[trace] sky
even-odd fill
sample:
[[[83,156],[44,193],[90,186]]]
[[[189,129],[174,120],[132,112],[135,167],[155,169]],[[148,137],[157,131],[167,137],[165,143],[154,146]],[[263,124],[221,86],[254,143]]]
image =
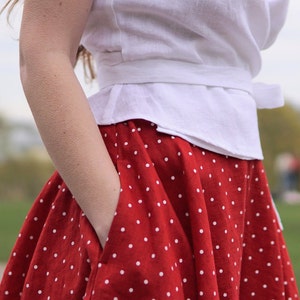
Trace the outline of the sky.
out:
[[[287,21],[276,42],[271,48],[263,52],[263,65],[260,75],[254,80],[269,83],[279,83],[282,87],[285,96],[288,102],[300,108],[300,0],[290,0],[290,6]],[[0,21],[0,114],[10,119],[17,120],[32,120],[32,116],[24,96],[19,78],[18,61],[18,24],[14,24],[14,28],[9,27],[6,23],[5,17],[1,16]],[[87,94],[90,95],[96,91],[95,85],[91,86],[87,85],[80,79]],[[4,2],[4,0],[0,0],[0,7]]]

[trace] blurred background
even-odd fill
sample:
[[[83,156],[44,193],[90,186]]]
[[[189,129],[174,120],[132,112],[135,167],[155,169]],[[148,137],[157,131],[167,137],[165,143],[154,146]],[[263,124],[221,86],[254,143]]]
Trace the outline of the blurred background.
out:
[[[8,257],[26,213],[43,185],[54,169],[43,146],[35,126],[21,87],[18,70],[18,43],[20,8],[12,17],[11,26],[7,25],[5,17],[1,15],[0,22],[0,273]],[[262,71],[256,80],[268,83],[278,83],[282,86],[287,104],[282,108],[271,110],[260,110],[258,113],[262,144],[265,158],[264,162],[269,180],[271,190],[285,228],[284,233],[290,252],[299,286],[300,284],[300,131],[300,0],[290,0],[290,9],[286,25],[272,48],[267,50],[263,54],[263,66]],[[88,96],[92,94],[97,90],[96,83],[85,83],[82,70],[79,65],[75,70]],[[0,0],[0,7],[6,1]]]

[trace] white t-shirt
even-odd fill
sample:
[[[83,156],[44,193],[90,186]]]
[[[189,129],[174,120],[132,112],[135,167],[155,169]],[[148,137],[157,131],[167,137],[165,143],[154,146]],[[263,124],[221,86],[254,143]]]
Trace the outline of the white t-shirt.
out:
[[[158,131],[179,136],[198,146],[223,154],[245,159],[263,159],[257,123],[257,108],[272,108],[283,104],[283,98],[279,87],[274,85],[270,86],[253,84],[252,80],[258,73],[261,67],[260,51],[268,47],[273,43],[285,20],[289,0],[127,0],[95,0],[81,42],[93,55],[96,61],[99,92],[88,99],[98,125],[111,124],[131,119],[144,119],[157,123]]]

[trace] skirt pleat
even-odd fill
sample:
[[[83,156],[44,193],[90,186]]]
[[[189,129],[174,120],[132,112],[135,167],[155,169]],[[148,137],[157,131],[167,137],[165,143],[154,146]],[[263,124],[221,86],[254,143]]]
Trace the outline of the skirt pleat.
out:
[[[257,160],[242,160],[217,154],[192,145],[181,138],[159,133],[154,124],[143,120],[135,120],[124,123],[99,127],[112,159],[120,175],[121,193],[106,245],[102,248],[92,227],[58,173],[54,173],[35,201],[23,225],[6,268],[0,288],[0,300],[22,299],[26,300],[39,299],[51,300],[66,299],[109,299],[113,300],[140,299],[158,300],[163,299],[186,300],[202,299],[206,300],[217,299],[257,299],[261,300],[298,299],[297,287],[275,208],[272,201],[262,162]]]

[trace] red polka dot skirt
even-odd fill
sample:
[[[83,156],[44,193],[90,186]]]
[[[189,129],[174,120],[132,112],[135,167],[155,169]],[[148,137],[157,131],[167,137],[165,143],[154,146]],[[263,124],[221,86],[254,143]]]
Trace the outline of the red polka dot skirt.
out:
[[[198,148],[179,138],[157,132],[154,124],[140,120],[125,123],[101,127],[101,132],[120,176],[122,191],[107,243],[103,250],[94,231],[65,184],[57,173],[53,175],[36,200],[26,219],[10,258],[1,284],[0,299],[51,300],[69,299],[104,300],[158,300],[169,299],[178,300],[257,299],[262,300],[299,299],[294,276],[270,193],[261,161],[246,161],[217,154]]]

